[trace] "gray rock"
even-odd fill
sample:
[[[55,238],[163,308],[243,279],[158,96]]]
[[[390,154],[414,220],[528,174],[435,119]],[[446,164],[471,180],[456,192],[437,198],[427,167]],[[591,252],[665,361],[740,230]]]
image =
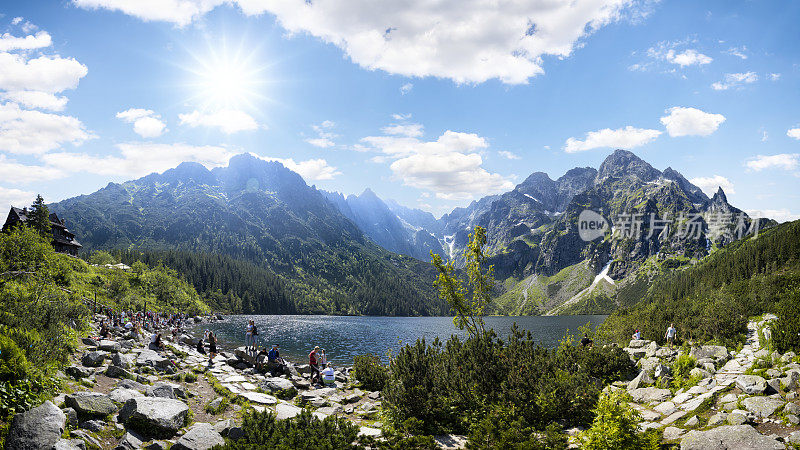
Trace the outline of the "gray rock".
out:
[[[629,393],[634,401],[639,403],[656,402],[663,402],[671,397],[671,392],[667,389],[660,389],[653,387],[648,387],[646,388],[640,388],[629,391]]]
[[[786,372],[786,376],[781,379],[782,384],[787,391],[794,391],[800,387],[800,370],[795,369],[791,369]]]
[[[80,428],[89,430],[93,432],[98,432],[104,429],[106,425],[104,421],[98,420],[88,420],[79,424]]]
[[[289,380],[284,378],[276,377],[270,377],[265,380],[261,385],[262,389],[266,390],[270,392],[274,392],[284,390],[294,389],[295,387],[293,383]]]
[[[66,415],[50,401],[46,401],[41,405],[23,413],[16,414],[13,419],[6,440],[6,448],[17,450],[51,450],[61,438],[66,422]]]
[[[800,431],[795,431],[790,434],[786,439],[787,442],[794,444],[800,444]]]
[[[195,423],[170,449],[179,450],[207,450],[217,445],[225,445],[223,437],[214,428],[211,424],[205,423]]]
[[[295,416],[299,415],[302,409],[296,406],[286,403],[279,403],[276,407],[276,418],[279,420],[283,420],[295,417]]]
[[[125,369],[119,366],[114,365],[110,365],[105,371],[105,375],[111,378],[125,378],[129,379],[135,377],[132,373]]]
[[[628,348],[635,349],[643,348],[647,346],[651,341],[645,340],[640,340],[631,340],[628,346]]]
[[[732,425],[741,425],[747,423],[748,420],[746,412],[741,410],[733,410],[728,416],[727,421]]]
[[[767,387],[766,380],[760,376],[752,375],[739,375],[736,379],[736,386],[748,395],[763,394]]]
[[[74,427],[78,427],[78,417],[77,413],[74,409],[69,407],[66,407],[62,409],[67,419],[66,422],[68,426]]]
[[[173,399],[181,398],[186,399],[187,395],[185,389],[181,386],[176,384],[164,382],[156,382],[151,386],[147,386],[145,393],[146,396],[151,397],[157,397]]]
[[[98,347],[99,343],[96,339],[86,337],[81,339],[82,343],[87,346],[92,347]]]
[[[669,367],[663,364],[658,364],[654,369],[654,377],[658,378],[662,378],[663,376],[667,376],[671,373]]]
[[[662,436],[665,441],[669,441],[676,440],[686,433],[686,431],[680,428],[675,427],[671,426],[668,426],[664,428]]]
[[[800,419],[797,415],[791,414],[786,414],[785,418],[787,422],[792,423],[790,424],[796,425],[800,423]]]
[[[131,389],[119,387],[109,392],[109,397],[115,402],[122,404],[126,403],[129,399],[145,396],[141,392]]]
[[[144,439],[139,435],[131,431],[127,431],[123,436],[118,444],[115,448],[115,450],[136,450],[142,448]]]
[[[774,437],[762,435],[751,426],[747,425],[727,425],[704,431],[693,430],[687,433],[681,442],[681,450],[751,450],[781,450],[786,447]]]
[[[213,425],[215,430],[222,436],[225,437],[227,436],[231,428],[236,427],[234,419],[225,419],[217,422]]]
[[[774,399],[767,397],[748,397],[743,400],[743,404],[747,411],[749,411],[760,417],[765,418],[771,416],[776,410],[784,405],[783,400]]]
[[[787,403],[785,406],[785,411],[790,414],[800,415],[800,406],[794,403]]]
[[[699,420],[696,416],[692,416],[685,422],[685,426],[691,428],[697,427],[699,424]]]
[[[661,403],[654,408],[654,410],[663,415],[668,416],[672,414],[677,411],[677,409],[674,403],[670,401],[666,401]]]
[[[647,371],[643,370],[627,385],[627,390],[630,391],[643,387],[654,382],[654,381],[650,376]]]
[[[209,402],[208,406],[211,408],[216,411],[220,406],[224,400],[224,398],[222,397],[217,397],[210,402]]]
[[[709,418],[708,425],[709,427],[713,427],[718,426],[724,424],[727,420],[728,414],[727,414],[723,412],[718,412],[720,413],[715,414]]]
[[[669,425],[684,417],[687,413],[686,411],[677,411],[667,417],[663,420],[660,422],[664,425]]]
[[[138,381],[128,379],[124,379],[117,382],[117,387],[129,389],[137,391],[141,393],[145,393],[147,386]]]
[[[728,359],[729,355],[727,348],[723,346],[707,345],[699,347],[692,347],[689,355],[696,359],[711,358],[709,359],[719,360],[719,361]]]
[[[153,350],[148,349],[144,349],[139,355],[136,360],[136,366],[149,366],[157,368],[165,368],[171,365],[171,363],[168,359],[163,357]]]
[[[155,441],[145,447],[143,447],[147,450],[167,450],[169,447],[170,443],[167,441]]]
[[[711,374],[707,371],[703,369],[696,367],[690,370],[690,377],[697,377],[703,379],[711,377]]]
[[[119,413],[119,420],[131,428],[149,437],[163,437],[168,438],[174,435],[184,425],[189,409],[186,404],[178,400],[155,397],[142,397],[128,400]]]
[[[133,367],[134,363],[133,359],[128,355],[120,353],[116,353],[111,356],[112,365],[128,370],[129,370]]]
[[[107,354],[106,352],[100,351],[94,351],[86,353],[82,358],[81,362],[84,366],[89,367],[99,367],[103,362]]]
[[[87,378],[93,374],[93,370],[83,366],[73,365],[66,368],[65,371],[66,374],[76,379]]]
[[[275,397],[265,394],[254,392],[243,392],[238,395],[253,403],[261,405],[274,405],[277,403],[277,399]]]
[[[74,430],[76,431],[71,431],[71,435],[79,438],[83,442],[85,441],[84,445],[88,443],[90,447],[95,448],[102,448],[101,443],[92,435],[83,430]]]
[[[82,391],[66,396],[65,403],[68,407],[75,409],[79,416],[103,417],[117,412],[117,407],[108,395],[94,392]]]
[[[53,450],[85,450],[85,443],[82,441],[77,439],[71,440],[65,439],[61,439],[53,446]]]
[[[122,349],[118,342],[111,340],[101,340],[98,346],[100,350],[108,352],[118,352]]]

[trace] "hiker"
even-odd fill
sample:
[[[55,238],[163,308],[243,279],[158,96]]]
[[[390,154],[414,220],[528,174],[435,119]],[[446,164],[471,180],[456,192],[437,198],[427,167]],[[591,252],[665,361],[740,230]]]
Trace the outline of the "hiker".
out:
[[[196,350],[201,354],[205,355],[206,353],[204,346],[204,340],[201,336],[201,338],[199,338],[197,343]]]
[[[309,365],[311,369],[311,375],[310,379],[313,384],[315,376],[319,383],[322,382],[319,368],[318,363],[318,352],[320,348],[317,345],[309,354]]]
[[[328,362],[327,357],[325,353],[325,349],[321,349],[318,363],[319,361],[319,366],[323,368],[327,367]]]
[[[283,359],[280,357],[279,346],[275,343],[270,351],[269,350],[268,357],[268,362],[283,365],[284,363]]]
[[[109,337],[110,335],[110,331],[105,321],[101,321],[100,333],[100,337],[101,339],[105,339]]]
[[[209,365],[213,365],[213,360],[216,355],[217,351],[217,346],[216,348],[217,341],[216,337],[213,332],[209,331],[208,339],[209,349]]]
[[[253,345],[253,336],[252,331],[253,333],[254,322],[253,320],[249,320],[249,321],[246,328],[246,340],[245,344],[246,350],[249,350],[252,345]]]
[[[329,362],[325,368],[322,372],[322,376],[323,384],[327,385],[331,385],[335,383],[335,372],[333,368]]]
[[[252,334],[253,350],[254,352],[258,351],[258,335],[259,333],[257,327],[254,323],[254,321],[251,321],[252,325]]]
[[[589,338],[587,333],[584,333],[584,337],[582,338],[580,342],[583,347],[592,347],[593,345],[593,340]]]
[[[641,334],[638,328],[637,328],[632,336],[632,340],[641,340]]]
[[[150,349],[155,350],[163,350],[164,348],[164,343],[162,342],[161,333],[159,332],[160,333],[156,333],[151,336],[151,341],[149,345]]]
[[[677,331],[674,326],[674,323],[671,323],[669,327],[667,329],[665,335],[666,342],[668,343],[670,349],[672,349],[677,332]]]

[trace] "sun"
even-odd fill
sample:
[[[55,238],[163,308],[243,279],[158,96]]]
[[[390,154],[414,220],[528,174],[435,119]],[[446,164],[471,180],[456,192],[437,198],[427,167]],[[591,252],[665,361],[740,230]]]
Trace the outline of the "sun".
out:
[[[250,108],[257,109],[259,103],[267,98],[266,91],[268,86],[267,67],[258,63],[258,52],[254,51],[246,53],[240,50],[232,51],[223,44],[218,48],[211,47],[202,55],[193,55],[195,61],[190,71],[192,75],[190,84],[193,100],[197,101],[203,109],[235,109]]]

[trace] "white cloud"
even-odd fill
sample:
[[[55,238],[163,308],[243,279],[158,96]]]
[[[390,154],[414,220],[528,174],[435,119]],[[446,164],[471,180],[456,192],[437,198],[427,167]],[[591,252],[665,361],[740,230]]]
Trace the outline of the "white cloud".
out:
[[[726,194],[735,194],[734,184],[728,179],[719,175],[714,175],[709,177],[698,177],[690,179],[690,182],[698,187],[710,197],[714,195],[720,187],[724,190]]]
[[[396,120],[409,120],[412,116],[412,114],[410,113],[403,114],[397,113],[393,114],[392,113],[392,118]]]
[[[34,200],[36,195],[35,193],[14,188],[6,188],[0,186],[0,207],[5,213],[9,210],[11,206],[24,207],[31,205]]]
[[[666,41],[661,42],[647,50],[647,55],[654,59],[666,61],[670,63],[684,67],[696,65],[705,65],[710,64],[714,59],[694,49],[690,48],[678,52],[677,48],[687,45],[692,42],[690,40],[669,42],[671,41]],[[629,70],[646,70],[647,64],[635,64],[629,67]]]
[[[728,50],[725,53],[738,57],[743,60],[747,60],[748,56],[745,52],[747,51],[747,47],[746,46],[743,46],[739,47],[732,47]]]
[[[337,144],[333,141],[338,136],[330,131],[335,126],[335,122],[328,120],[326,120],[319,124],[311,126],[317,135],[317,138],[308,138],[304,140],[313,146],[321,148],[328,148],[333,147]]]
[[[21,109],[16,103],[7,102],[0,104],[0,150],[21,154],[40,154],[60,147],[62,143],[70,142],[75,145],[79,145],[94,136],[86,130],[81,122],[74,117]]]
[[[48,92],[36,91],[12,91],[8,92],[0,92],[0,98],[14,102],[29,108],[36,108],[54,111],[62,111],[66,106],[68,99],[63,96],[57,96]]]
[[[785,208],[783,209],[750,210],[746,210],[746,213],[753,218],[768,218],[773,219],[780,223],[797,220],[800,219],[800,214],[792,212]]]
[[[716,82],[711,85],[714,90],[725,90],[736,87],[740,87],[744,84],[750,84],[755,82],[759,79],[755,72],[747,72],[745,73],[729,73],[724,75],[723,81]]]
[[[23,184],[24,183],[52,180],[63,177],[64,173],[58,169],[51,167],[35,165],[28,165],[20,163],[12,159],[8,159],[5,155],[0,154],[0,179],[6,182]]]
[[[746,167],[751,170],[758,171],[774,168],[788,170],[795,170],[800,164],[800,154],[796,154],[758,155],[745,162]]]
[[[718,129],[719,127],[726,119],[723,115],[719,114],[708,113],[695,108],[687,107],[672,107],[666,111],[670,114],[659,119],[666,128],[670,137],[691,136],[708,136]]]
[[[161,119],[160,115],[154,113],[154,111],[140,108],[130,108],[128,110],[116,113],[116,117],[134,125],[134,132],[145,138],[152,138],[160,136],[166,131],[166,125]]]
[[[768,76],[771,81],[777,81],[780,79],[781,75],[780,73],[770,73]]]
[[[796,128],[795,128],[787,130],[787,135],[788,137],[800,140],[800,127]]]
[[[503,157],[510,160],[518,160],[522,158],[518,155],[509,151],[499,151],[498,154]]]
[[[341,175],[337,168],[329,165],[327,161],[323,159],[313,159],[304,161],[296,162],[291,158],[286,159],[272,158],[268,160],[280,161],[285,167],[298,173],[306,180],[316,181],[333,179],[336,176]]]
[[[289,33],[307,33],[342,49],[352,61],[370,70],[376,69],[407,76],[431,76],[451,79],[458,83],[482,82],[491,79],[498,79],[505,83],[521,85],[542,72],[543,56],[568,57],[584,38],[605,25],[626,18],[638,17],[639,2],[628,0],[586,0],[565,2],[522,0],[499,7],[495,2],[446,0],[438,2],[426,0],[411,0],[404,2],[389,0],[324,0],[311,2],[304,0],[229,0],[249,15],[271,13]],[[148,20],[160,20],[187,25],[226,0],[154,0],[138,1],[116,0],[72,0],[77,6],[88,8],[103,8],[120,11]]]
[[[0,52],[0,90],[15,91],[40,91],[50,93],[56,93],[77,87],[79,80],[88,73],[88,68],[73,58],[62,58],[58,56],[42,56],[29,60],[18,54]]]
[[[196,146],[180,143],[168,144],[144,142],[130,142],[116,145],[121,155],[96,156],[83,153],[71,153],[67,152],[51,153],[40,156],[47,166],[72,174],[83,172],[102,175],[110,175],[122,177],[140,177],[155,172],[162,172],[178,165],[183,162],[196,162],[209,167],[218,167],[226,165],[230,158],[235,153],[224,147],[216,146]]]
[[[635,128],[631,126],[625,126],[627,127],[614,130],[608,128],[587,133],[585,140],[582,141],[572,137],[568,138],[564,147],[565,152],[570,153],[585,151],[597,148],[612,148],[631,149],[649,143],[658,137],[662,132],[658,130]]]
[[[419,137],[423,135],[423,125],[418,123],[410,123],[406,124],[394,124],[381,128],[381,131],[385,134],[394,135],[398,135],[410,137]]]
[[[231,109],[224,109],[211,113],[206,113],[195,110],[190,113],[184,114],[179,114],[180,123],[194,127],[201,126],[218,128],[226,134],[230,134],[242,131],[248,131],[258,129],[258,124],[255,119],[244,111]]]
[[[44,31],[40,31],[33,35],[28,35],[24,37],[17,37],[7,33],[0,35],[0,52],[5,52],[15,50],[28,50],[49,47],[52,43],[51,35]]]
[[[406,185],[433,192],[439,199],[466,199],[505,191],[513,188],[513,184],[500,174],[488,172],[482,165],[483,161],[480,152],[489,146],[487,140],[473,133],[463,133],[448,130],[434,141],[423,141],[415,137],[401,136],[377,136],[365,137],[361,141],[383,154],[377,162],[394,161],[389,164],[395,178],[401,180]]]
[[[405,83],[400,87],[400,91],[401,95],[405,95],[409,93],[413,88],[413,84],[411,83]]]

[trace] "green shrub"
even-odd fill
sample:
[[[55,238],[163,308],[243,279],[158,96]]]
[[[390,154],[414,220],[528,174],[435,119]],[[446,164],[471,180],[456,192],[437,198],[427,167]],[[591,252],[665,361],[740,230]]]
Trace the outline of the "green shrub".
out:
[[[196,382],[198,377],[197,376],[194,372],[186,372],[184,375],[183,380],[188,383],[192,383]]]
[[[515,418],[516,414],[512,413],[508,408],[496,407],[474,424],[470,429],[467,445],[467,449],[484,449],[519,448],[531,450],[545,449],[552,450],[567,448],[567,439],[559,425],[552,423],[546,428],[544,433],[539,433],[522,418]]]
[[[222,399],[219,404],[216,408],[212,407],[211,402],[208,403],[204,408],[207,413],[214,415],[220,414],[226,410],[230,404],[230,400],[226,397],[221,397]]]
[[[696,367],[696,360],[688,354],[682,353],[672,365],[673,381],[673,388],[678,389],[690,386],[691,385],[696,384],[697,380],[693,380],[690,376],[690,371]]]
[[[593,412],[595,417],[590,428],[581,437],[581,445],[584,450],[637,450],[649,448],[658,448],[658,440],[654,439],[652,435],[638,434],[639,413],[628,405],[629,396],[623,391],[616,391],[611,393],[603,393],[599,398],[596,407]]]
[[[778,352],[783,353],[790,351],[800,353],[800,294],[795,294],[781,301],[776,309],[778,317],[771,325],[771,338],[773,346]]]
[[[384,388],[388,379],[388,375],[386,367],[382,364],[379,356],[372,354],[367,354],[354,357],[354,378],[359,381],[364,389],[375,391],[382,391]]]
[[[278,421],[275,414],[267,411],[261,413],[251,409],[244,414],[242,423],[243,437],[235,442],[229,441],[220,449],[252,450],[268,448],[285,449],[305,448],[312,449],[352,449],[359,448],[357,441],[360,428],[346,419],[330,416],[321,421],[305,409],[297,416],[290,419]]]

